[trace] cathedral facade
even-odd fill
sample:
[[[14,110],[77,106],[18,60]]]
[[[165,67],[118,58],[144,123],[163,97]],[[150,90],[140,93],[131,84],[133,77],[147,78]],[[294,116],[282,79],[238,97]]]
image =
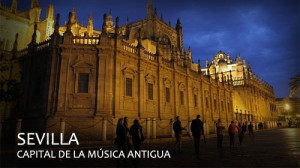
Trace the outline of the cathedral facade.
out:
[[[20,106],[23,112],[22,130],[62,133],[69,135],[74,131],[81,139],[100,139],[104,140],[115,136],[116,123],[118,118],[128,116],[130,125],[135,118],[139,119],[144,129],[147,138],[172,135],[172,124],[176,116],[180,116],[184,127],[188,130],[192,121],[199,113],[204,123],[206,134],[215,133],[215,123],[220,117],[226,126],[233,120],[244,122],[264,122],[268,128],[274,126],[276,118],[276,113],[273,108],[275,100],[273,87],[264,82],[252,72],[250,63],[248,67],[239,55],[233,63],[229,55],[221,51],[216,54],[211,63],[207,61],[205,67],[201,67],[200,61],[194,64],[191,49],[185,49],[183,45],[182,24],[178,18],[175,28],[158,17],[156,9],[153,10],[152,3],[147,1],[147,18],[130,23],[128,19],[125,25],[120,26],[118,17],[113,21],[111,12],[103,17],[102,31],[94,29],[91,15],[87,26],[79,25],[76,13],[76,7],[69,15],[68,23],[63,26],[59,26],[59,16],[58,14],[50,36],[43,41],[36,41],[45,30],[39,30],[38,23],[33,26],[32,40],[24,50],[15,51],[15,54],[21,65],[23,72],[22,84],[24,92]],[[18,39],[16,39],[12,48],[18,48]]]

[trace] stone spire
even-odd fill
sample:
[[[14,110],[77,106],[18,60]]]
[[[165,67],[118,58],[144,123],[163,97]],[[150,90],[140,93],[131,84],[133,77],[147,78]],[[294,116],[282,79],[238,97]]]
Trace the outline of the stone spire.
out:
[[[72,18],[71,16],[70,23],[73,24],[78,23],[78,20],[76,12],[76,6],[74,5],[72,13]]]
[[[110,31],[113,30],[114,24],[112,15],[111,10],[110,8],[108,16],[107,15],[106,26],[108,32],[112,32]]]
[[[59,33],[59,24],[60,14],[57,14],[56,17],[56,22],[54,28],[54,33]]]
[[[163,14],[161,12],[161,21],[163,21]]]
[[[102,32],[102,33],[100,34],[105,35],[107,34],[107,30],[106,30],[107,28],[106,24],[107,16],[105,13],[103,16]]]
[[[248,71],[251,72],[252,72],[251,65],[249,61],[248,63]]]
[[[18,1],[17,0],[13,0],[11,7],[11,11],[14,13],[16,13],[17,9]]]
[[[31,8],[33,8],[40,7],[39,2],[38,0],[32,0],[31,3]]]
[[[67,26],[66,33],[68,32],[71,32],[71,28],[72,24],[71,21],[73,16],[72,12],[69,12],[68,22],[66,28]]]
[[[73,42],[72,43],[73,35],[71,29],[72,24],[71,22],[72,16],[72,12],[69,12],[68,22],[66,26],[67,27],[66,32],[65,30],[63,37],[64,35],[63,39],[63,43],[66,44],[72,44]]]
[[[147,7],[147,18],[150,19],[152,18],[153,9],[152,5],[152,1],[150,0],[148,0]]]
[[[201,71],[201,63],[199,58],[198,60],[198,72],[200,75]]]
[[[36,36],[37,38],[36,34],[37,28],[37,23],[35,23],[34,26],[34,31],[32,37],[31,43],[29,44],[34,45],[36,44]]]
[[[154,12],[154,18],[155,18],[159,17],[157,15],[157,9],[155,7]]]
[[[168,23],[170,27],[171,25],[171,20],[169,18],[169,22]]]
[[[129,24],[129,20],[128,15],[126,21],[126,26],[130,25]]]
[[[93,36],[93,21],[92,12],[89,17],[87,28],[88,37],[89,35],[90,37]]]
[[[191,47],[189,45],[188,52],[188,57],[191,61],[192,60]]]
[[[54,18],[54,9],[53,5],[49,5],[47,9],[46,18],[46,19],[51,20],[55,19]]]
[[[177,37],[177,46],[180,51],[181,53],[183,49],[183,41],[182,28],[181,23],[179,18],[178,17],[176,25]]]
[[[116,17],[116,21],[115,34],[117,38],[120,34],[119,23],[119,17]]]

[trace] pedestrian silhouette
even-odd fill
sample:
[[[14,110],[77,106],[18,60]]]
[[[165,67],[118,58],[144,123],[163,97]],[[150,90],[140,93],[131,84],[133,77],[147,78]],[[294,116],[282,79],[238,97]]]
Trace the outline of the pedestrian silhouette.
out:
[[[204,134],[203,123],[200,119],[200,115],[197,115],[197,118],[192,121],[191,127],[191,131],[193,136],[194,144],[196,155],[197,159],[199,156],[200,140],[200,136]]]

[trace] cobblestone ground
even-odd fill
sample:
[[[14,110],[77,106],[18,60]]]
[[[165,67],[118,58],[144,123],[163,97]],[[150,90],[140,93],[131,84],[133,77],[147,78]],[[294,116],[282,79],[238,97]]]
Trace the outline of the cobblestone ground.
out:
[[[247,133],[242,146],[237,145],[234,149],[229,149],[229,137],[225,135],[223,142],[223,149],[217,149],[216,144],[216,138],[207,138],[207,144],[204,144],[201,140],[200,149],[200,159],[195,158],[193,144],[191,140],[184,141],[182,145],[183,153],[174,153],[173,148],[173,143],[165,142],[150,144],[144,144],[142,149],[169,150],[171,154],[172,159],[140,159],[138,166],[141,167],[219,167],[300,167],[300,128],[284,128],[280,129],[267,130],[255,132],[255,138],[249,138]],[[79,167],[117,167],[117,159],[36,159],[16,159],[15,151],[8,154],[1,154],[1,167],[11,166],[16,167],[22,167],[26,166],[35,167]],[[116,149],[112,146],[93,146],[83,150],[92,149],[98,149],[102,147],[102,149]],[[132,161],[128,159],[126,164],[122,164],[122,166],[132,166]],[[238,140],[236,136],[236,143]]]

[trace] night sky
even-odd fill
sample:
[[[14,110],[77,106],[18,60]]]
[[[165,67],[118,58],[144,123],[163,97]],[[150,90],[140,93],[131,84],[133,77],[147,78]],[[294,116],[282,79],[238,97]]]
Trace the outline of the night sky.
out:
[[[174,28],[178,17],[180,18],[182,23],[185,49],[191,46],[194,63],[200,58],[203,67],[207,57],[210,61],[215,54],[220,50],[228,54],[234,59],[240,53],[242,58],[246,58],[246,62],[250,61],[253,71],[274,87],[276,97],[285,97],[289,95],[289,78],[299,72],[300,54],[299,46],[300,19],[299,15],[300,7],[299,0],[208,0],[172,0],[152,0],[153,6],[157,8],[159,18],[163,12],[164,21],[168,23],[169,18]],[[40,0],[40,4],[42,8],[42,19],[46,18],[45,17],[48,4],[54,5],[55,13],[60,13],[61,17],[60,24],[62,25],[67,19],[68,12],[72,10],[74,5],[76,5],[79,22],[86,26],[90,12],[93,13],[94,29],[101,30],[103,14],[108,12],[111,8],[113,17],[120,16],[120,24],[125,24],[126,16],[132,22],[146,17],[146,8],[147,0],[113,0],[109,1],[97,0]],[[30,0],[19,0],[18,10],[24,10],[30,8]],[[12,0],[1,0],[1,3],[10,6]]]

